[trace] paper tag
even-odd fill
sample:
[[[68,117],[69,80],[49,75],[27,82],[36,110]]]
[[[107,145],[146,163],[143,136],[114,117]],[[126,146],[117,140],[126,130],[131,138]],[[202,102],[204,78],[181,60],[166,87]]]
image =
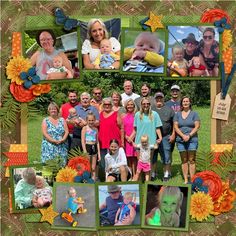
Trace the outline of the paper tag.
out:
[[[214,105],[212,114],[212,118],[217,119],[224,120],[228,120],[229,113],[230,109],[231,99],[228,93],[225,98],[226,99],[222,99],[221,97],[221,93],[220,93],[216,95]]]

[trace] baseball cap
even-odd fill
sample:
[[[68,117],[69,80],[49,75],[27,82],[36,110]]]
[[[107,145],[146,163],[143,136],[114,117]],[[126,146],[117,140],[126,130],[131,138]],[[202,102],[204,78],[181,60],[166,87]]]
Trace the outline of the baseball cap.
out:
[[[120,191],[120,187],[116,185],[108,185],[108,193],[116,192]]]
[[[164,98],[164,94],[161,92],[157,92],[154,97],[156,97],[154,98],[160,97]]]
[[[180,90],[180,87],[177,85],[172,85],[171,90],[177,89],[175,90]]]

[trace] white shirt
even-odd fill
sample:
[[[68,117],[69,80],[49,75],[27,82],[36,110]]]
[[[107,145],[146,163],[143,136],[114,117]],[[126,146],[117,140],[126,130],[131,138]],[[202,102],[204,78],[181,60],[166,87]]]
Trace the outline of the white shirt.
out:
[[[124,107],[125,101],[129,100],[127,99],[132,99],[133,101],[137,98],[141,96],[135,93],[133,93],[129,95],[125,94],[127,93],[122,93],[121,95],[122,99],[122,103]]]
[[[144,163],[150,163],[151,151],[154,147],[154,145],[148,145],[147,147],[143,148],[141,144],[138,144],[137,146],[137,150],[138,148],[140,152],[140,156],[139,160]]]
[[[115,173],[118,174],[120,173],[119,168],[121,166],[127,166],[127,160],[125,152],[123,148],[121,146],[118,151],[118,152],[113,155],[107,153],[105,157],[105,168],[106,172],[108,172],[108,168],[111,167],[112,167],[112,169],[111,173]]]

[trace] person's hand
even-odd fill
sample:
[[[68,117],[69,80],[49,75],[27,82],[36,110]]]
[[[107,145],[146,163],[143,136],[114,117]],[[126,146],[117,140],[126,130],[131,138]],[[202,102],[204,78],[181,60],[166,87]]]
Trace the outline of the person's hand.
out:
[[[188,135],[183,135],[183,140],[184,142],[188,142],[190,138],[190,136]]]
[[[162,140],[162,138],[160,138],[156,140],[157,144],[160,144]]]
[[[147,221],[148,225],[152,225],[161,226],[161,213],[159,209],[157,209],[154,214],[152,218],[148,218]]]
[[[101,157],[102,156],[98,155],[98,159],[97,160],[98,162],[101,161]]]
[[[128,216],[124,217],[122,221],[122,225],[131,225],[134,219],[131,218],[129,214]]]
[[[110,165],[108,168],[109,173],[111,170],[112,172],[112,167]]]
[[[147,52],[143,50],[135,50],[131,58],[131,60],[141,60],[145,58]]]
[[[175,134],[171,134],[173,135],[170,135],[169,139],[169,143],[173,143],[175,140]]]
[[[98,65],[94,65],[95,70],[96,69],[100,69],[100,66]]]

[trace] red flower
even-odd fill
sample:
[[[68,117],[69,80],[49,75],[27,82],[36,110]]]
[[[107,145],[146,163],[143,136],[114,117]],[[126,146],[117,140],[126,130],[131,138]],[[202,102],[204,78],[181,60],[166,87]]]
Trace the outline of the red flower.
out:
[[[197,177],[200,177],[203,181],[203,185],[207,186],[208,188],[208,192],[209,194],[212,198],[213,202],[218,199],[220,195],[221,195],[223,191],[221,178],[214,172],[212,171],[204,171],[195,174],[192,179],[192,183]]]
[[[67,166],[72,168],[76,170],[79,176],[81,176],[84,172],[85,171],[89,171],[90,173],[90,162],[88,158],[79,156],[78,157],[74,157],[70,159]]]
[[[25,89],[22,85],[18,85],[14,82],[10,84],[10,91],[13,96],[17,101],[22,102],[29,102],[35,99],[35,95],[33,94],[31,90]]]
[[[224,11],[220,9],[212,9],[210,10],[209,10],[203,13],[202,18],[201,16],[200,22],[207,23],[213,23],[218,20],[220,20],[220,19],[225,17],[227,19],[227,23],[231,22],[230,21],[228,14]]]

